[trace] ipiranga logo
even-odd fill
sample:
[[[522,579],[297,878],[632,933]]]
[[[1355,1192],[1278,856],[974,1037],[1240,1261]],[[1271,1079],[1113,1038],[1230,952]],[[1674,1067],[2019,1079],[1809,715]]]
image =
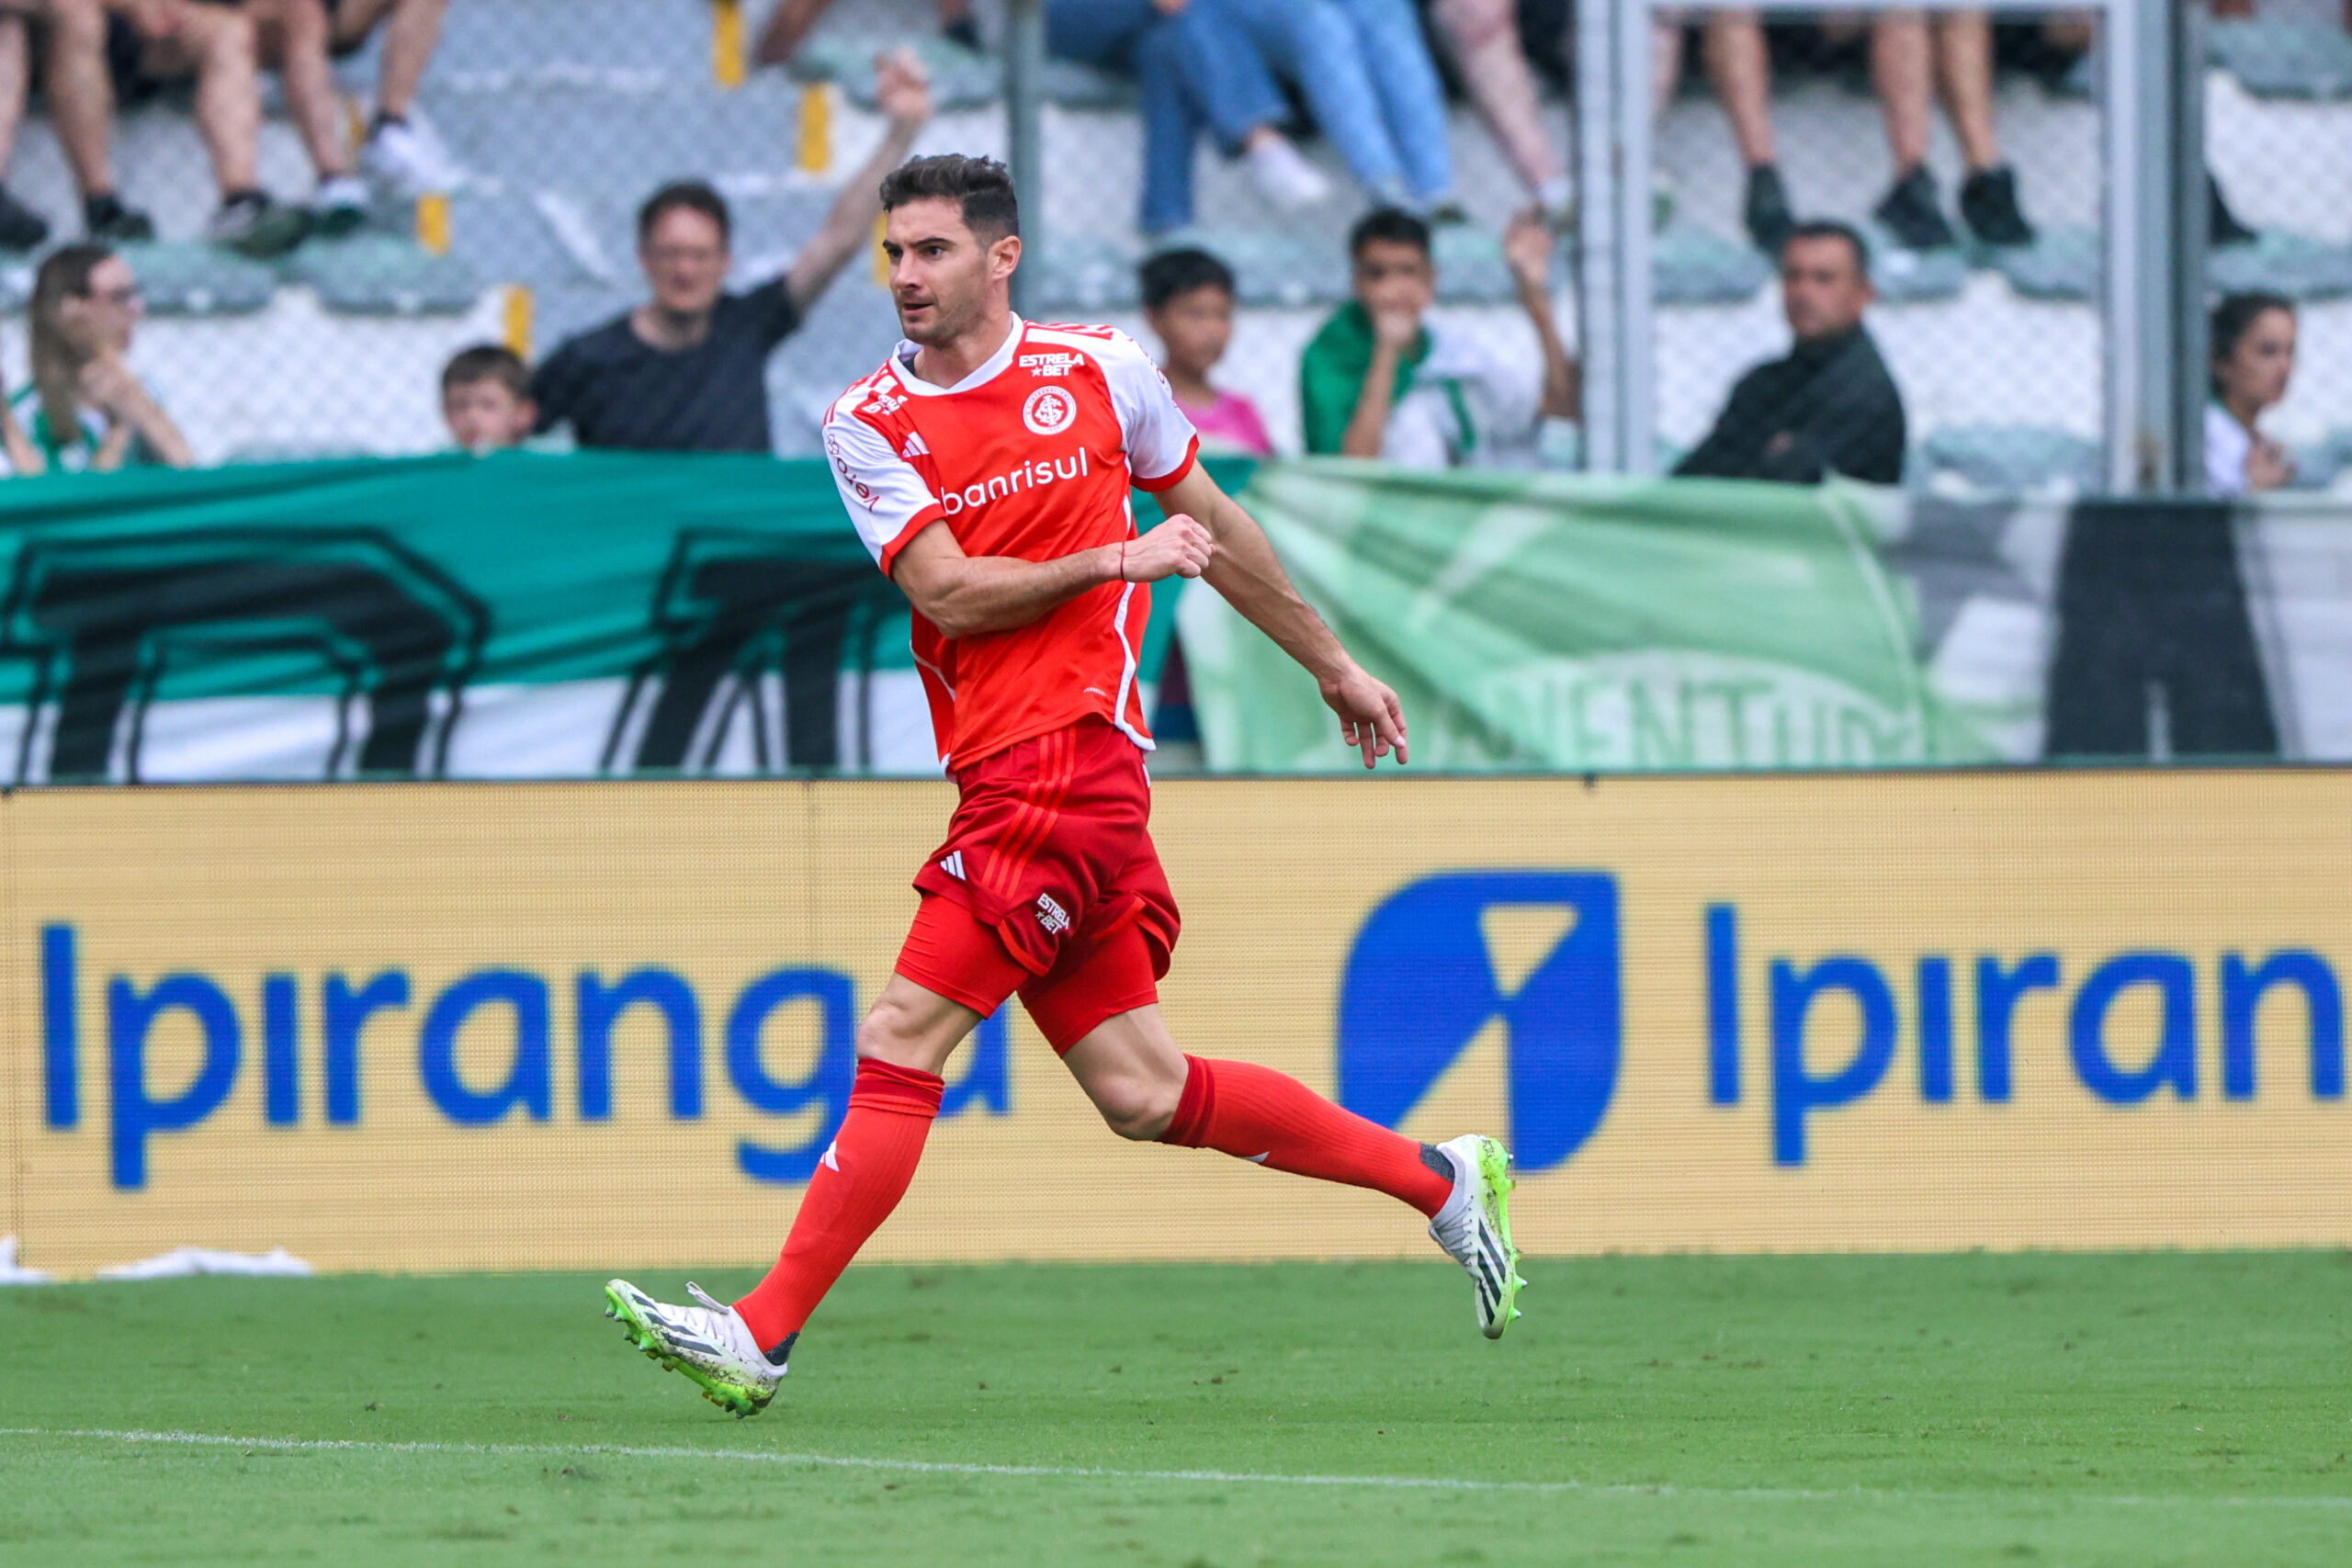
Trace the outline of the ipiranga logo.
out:
[[[1500,870],[1443,874],[1412,883],[1375,908],[1356,940],[1342,980],[1338,1046],[1339,1087],[1343,1105],[1385,1125],[1396,1125],[1484,1031],[1498,1023],[1506,1033],[1510,1123],[1507,1135],[1522,1170],[1541,1171],[1564,1164],[1601,1123],[1618,1079],[1623,1032],[1618,886],[1613,875],[1591,872]]]

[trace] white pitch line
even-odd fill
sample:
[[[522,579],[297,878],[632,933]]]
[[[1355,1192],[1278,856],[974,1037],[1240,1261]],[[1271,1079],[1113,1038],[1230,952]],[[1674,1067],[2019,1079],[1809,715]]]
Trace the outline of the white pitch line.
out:
[[[2003,1495],[1990,1492],[1921,1492],[1881,1489],[1710,1488],[1659,1484],[1483,1480],[1465,1478],[1247,1472],[1201,1470],[1149,1470],[922,1461],[768,1450],[595,1444],[518,1444],[253,1438],[198,1432],[114,1429],[0,1428],[0,1438],[33,1438],[290,1451],[478,1456],[611,1457],[668,1461],[723,1461],[796,1467],[992,1477],[1228,1483],[1435,1491],[1672,1497],[1713,1500],[1790,1502],[1981,1500]],[[2032,1501],[2132,1506],[2202,1506],[2340,1509],[2352,1507],[2352,1496],[2174,1497],[2091,1494],[2070,1496],[2038,1495]]]

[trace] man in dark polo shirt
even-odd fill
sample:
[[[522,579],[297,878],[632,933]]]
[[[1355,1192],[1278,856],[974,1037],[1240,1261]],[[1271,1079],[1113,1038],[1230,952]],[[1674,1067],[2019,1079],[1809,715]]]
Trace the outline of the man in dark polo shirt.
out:
[[[709,184],[694,180],[666,186],[648,198],[638,214],[639,258],[653,298],[627,314],[561,344],[538,367],[529,386],[542,432],[568,423],[582,447],[676,451],[769,453],[773,448],[765,377],[766,361],[849,261],[872,245],[882,176],[903,161],[932,109],[927,84],[912,57],[898,53],[876,61],[877,96],[890,124],[878,150],[848,183],[820,231],[800,251],[787,273],[741,295],[723,290],[730,259],[731,225],[727,205]]]
[[[1795,341],[1788,355],[1753,367],[1736,383],[1713,429],[1676,468],[1677,475],[1818,483],[1832,473],[1881,485],[1900,483],[1907,438],[1901,397],[1861,318],[1873,297],[1864,241],[1841,222],[1810,222],[1795,227],[1781,252],[1782,305]]]

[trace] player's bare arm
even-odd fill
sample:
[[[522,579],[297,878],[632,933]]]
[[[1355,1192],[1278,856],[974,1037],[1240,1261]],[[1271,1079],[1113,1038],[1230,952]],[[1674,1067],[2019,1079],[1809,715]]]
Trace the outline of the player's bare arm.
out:
[[[1407,725],[1396,693],[1359,666],[1319,615],[1297,592],[1260,525],[1197,464],[1178,482],[1157,498],[1170,519],[1145,537],[1154,539],[1180,522],[1204,525],[1216,547],[1202,576],[1238,611],[1315,677],[1325,701],[1340,717],[1343,741],[1360,751],[1368,769],[1393,750],[1400,766],[1408,761]]]
[[[1063,604],[1096,587],[1117,581],[1149,583],[1172,576],[1198,579],[1212,561],[1216,547],[1208,529],[1184,517],[1123,544],[1100,546],[1041,562],[1005,557],[967,557],[944,521],[926,527],[901,549],[891,574],[916,610],[949,637],[1011,630],[1032,624]]]

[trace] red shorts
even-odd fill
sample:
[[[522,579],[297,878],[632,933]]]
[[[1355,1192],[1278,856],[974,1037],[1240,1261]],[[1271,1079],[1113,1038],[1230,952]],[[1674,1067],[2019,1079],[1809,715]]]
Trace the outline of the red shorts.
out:
[[[1088,719],[986,757],[956,775],[961,798],[945,840],[913,881],[924,900],[895,968],[908,979],[987,1014],[1016,992],[1055,1050],[1065,1051],[1105,1019],[1157,1000],[1156,981],[1166,973],[1182,921],[1148,829],[1149,795],[1142,750],[1106,720]]]

